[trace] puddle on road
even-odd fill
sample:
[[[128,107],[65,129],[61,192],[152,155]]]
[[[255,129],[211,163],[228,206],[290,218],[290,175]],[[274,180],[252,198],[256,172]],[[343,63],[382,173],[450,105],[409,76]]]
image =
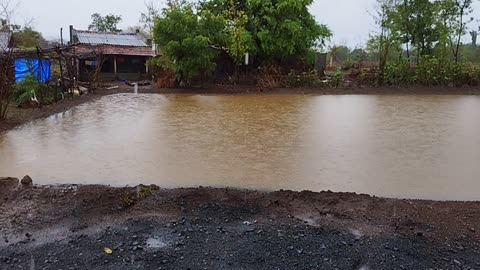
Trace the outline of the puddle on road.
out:
[[[161,249],[167,247],[167,243],[160,238],[155,237],[153,238],[149,238],[146,242],[147,248],[154,249]]]

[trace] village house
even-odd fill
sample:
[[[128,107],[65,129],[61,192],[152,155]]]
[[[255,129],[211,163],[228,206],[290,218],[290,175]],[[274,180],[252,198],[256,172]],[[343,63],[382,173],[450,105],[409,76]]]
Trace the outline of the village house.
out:
[[[132,81],[146,79],[149,73],[148,66],[148,60],[155,55],[150,44],[152,42],[147,42],[137,33],[117,33],[75,30],[73,26],[70,26],[70,44],[77,55],[84,55],[77,63],[78,77],[82,80],[86,81],[94,74],[97,67],[100,67],[100,79],[105,80],[125,80]]]

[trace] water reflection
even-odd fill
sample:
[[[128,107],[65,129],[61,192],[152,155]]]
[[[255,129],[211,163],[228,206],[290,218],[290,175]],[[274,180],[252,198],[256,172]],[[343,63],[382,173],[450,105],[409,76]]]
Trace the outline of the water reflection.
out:
[[[464,96],[214,96],[164,95],[137,95],[124,94],[107,97],[75,108],[66,113],[33,122],[15,130],[0,135],[0,175],[22,176],[26,174],[43,183],[87,183],[119,185],[143,183],[153,183],[165,187],[192,186],[223,186],[269,190],[285,189],[318,191],[325,190],[361,192],[380,196],[456,200],[480,200],[479,187],[480,168],[477,164],[480,159],[480,97]]]

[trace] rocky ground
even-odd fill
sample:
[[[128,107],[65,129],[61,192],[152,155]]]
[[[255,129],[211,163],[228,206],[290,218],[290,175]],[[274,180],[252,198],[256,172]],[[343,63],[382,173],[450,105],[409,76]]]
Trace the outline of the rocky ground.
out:
[[[104,186],[31,186],[28,180],[19,185],[16,179],[2,179],[0,185],[0,269],[480,269],[480,202],[444,202],[386,199],[354,194],[277,191],[270,193],[251,191],[207,188],[166,190],[155,187],[115,188]]]

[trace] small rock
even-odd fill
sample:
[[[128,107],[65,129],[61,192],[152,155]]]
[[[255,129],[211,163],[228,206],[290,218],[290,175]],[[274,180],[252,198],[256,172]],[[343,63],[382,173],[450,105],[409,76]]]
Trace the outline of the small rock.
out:
[[[31,177],[27,175],[21,180],[21,184],[25,187],[29,187],[33,186],[33,181]]]
[[[453,260],[454,263],[459,266],[463,264],[461,262],[457,260]]]

